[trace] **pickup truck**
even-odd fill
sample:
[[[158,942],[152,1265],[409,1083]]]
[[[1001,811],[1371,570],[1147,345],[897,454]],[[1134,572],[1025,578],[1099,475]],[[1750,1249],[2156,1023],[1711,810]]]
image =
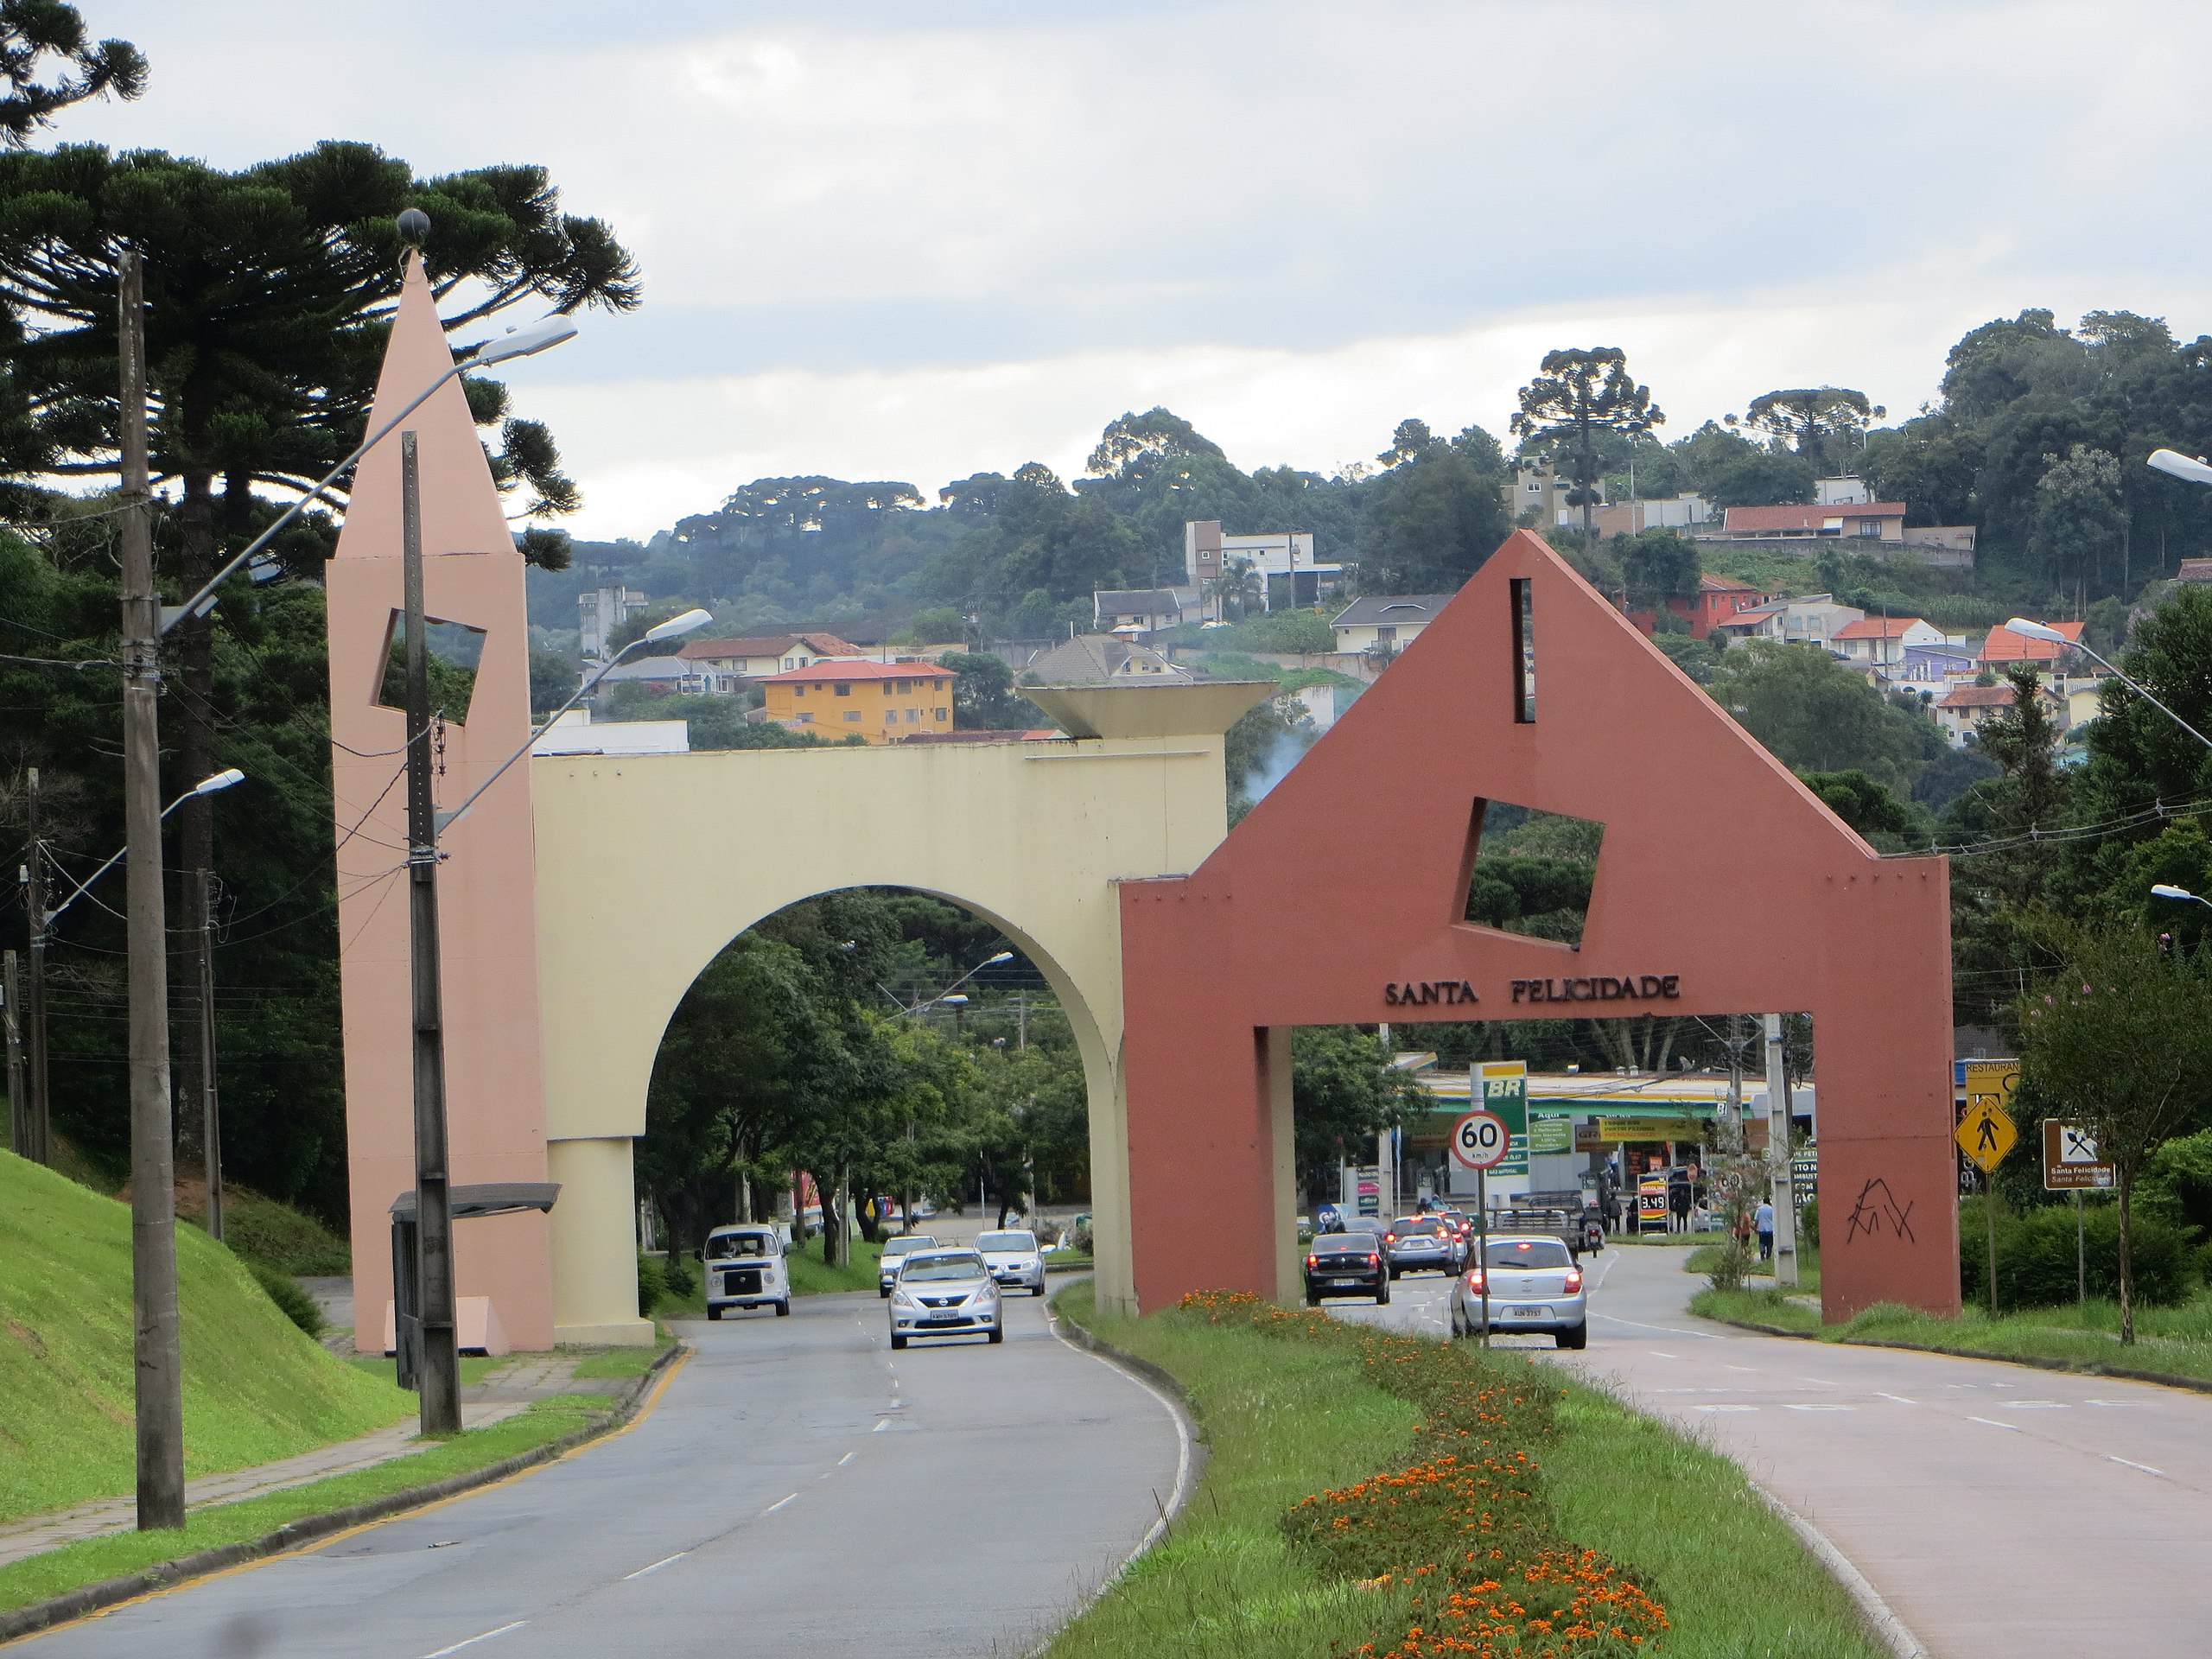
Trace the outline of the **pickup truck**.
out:
[[[1598,1253],[1604,1249],[1603,1225],[1596,1211],[1582,1206],[1577,1194],[1577,1202],[1541,1204],[1516,1200],[1506,1209],[1491,1215],[1491,1230],[1526,1235],[1548,1234],[1560,1238],[1577,1261],[1583,1253]],[[1543,1194],[1535,1198],[1550,1198],[1555,1195]]]

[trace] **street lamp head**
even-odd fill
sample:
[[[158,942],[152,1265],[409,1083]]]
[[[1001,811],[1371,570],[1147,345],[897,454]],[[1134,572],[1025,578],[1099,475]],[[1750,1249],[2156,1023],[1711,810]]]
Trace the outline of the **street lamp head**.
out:
[[[2010,631],[2028,639],[2048,643],[2068,645],[2074,643],[2057,630],[2046,625],[2020,617],[2013,617],[2004,625]]]
[[[2158,883],[2153,885],[2150,890],[2152,895],[2163,899],[2180,900],[2192,900],[2198,897],[2188,889],[2170,884]]]
[[[479,346],[471,359],[472,365],[486,365],[536,353],[575,337],[578,328],[569,317],[556,315],[520,327]]]
[[[1003,950],[986,959],[982,966],[988,966],[1012,960],[1014,954],[1010,950]]]
[[[957,1007],[964,1006],[970,1001],[965,994],[953,993],[937,999],[943,1005]]]
[[[711,613],[705,609],[695,608],[652,627],[642,636],[645,641],[657,642],[693,631],[712,620]]]
[[[196,785],[191,792],[196,796],[206,796],[228,788],[244,780],[245,775],[240,769],[230,768],[207,778]]]
[[[2150,467],[2183,480],[2200,484],[2212,484],[2212,467],[2201,458],[2192,458],[2169,448],[2160,448],[2151,453],[2147,463]]]

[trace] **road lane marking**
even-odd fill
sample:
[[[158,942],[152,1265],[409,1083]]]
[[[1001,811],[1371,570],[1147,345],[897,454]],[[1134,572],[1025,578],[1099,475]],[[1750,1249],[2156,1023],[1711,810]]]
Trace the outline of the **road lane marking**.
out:
[[[683,1558],[691,1552],[683,1549],[625,1576],[624,1581],[628,1581],[648,1575]]]
[[[1680,1357],[1653,1349],[1652,1351],[1646,1351],[1653,1356],[1670,1360],[1678,1360]]]
[[[2164,1471],[2148,1465],[2112,1454],[2107,1454],[2108,1460],[2133,1468],[2161,1478],[2166,1478]]]
[[[517,1621],[494,1630],[487,1631],[424,1656],[423,1659],[441,1659],[480,1643],[523,1627],[525,1621]]]
[[[2124,1407],[2142,1403],[2135,1401],[2093,1398],[2084,1400],[2082,1403],[2091,1406],[2104,1407]]]
[[[1755,1405],[1734,1403],[1700,1405],[1693,1408],[1704,1413],[1743,1413],[1756,1412],[1761,1408]]]
[[[1696,1339],[1721,1339],[1710,1333],[1653,1325],[1606,1313],[1592,1309],[1591,1313],[1592,1317],[1642,1330],[1656,1331]]]
[[[1833,1388],[1842,1386],[1829,1380],[1802,1376],[1799,1381],[1821,1387]]]
[[[840,1459],[836,1466],[842,1467],[852,1461],[857,1455],[856,1451],[849,1452]]]
[[[1974,1421],[1997,1427],[2010,1432],[2022,1432],[2018,1426],[1979,1416],[1969,1416],[1968,1421]]]
[[[2059,1409],[2070,1408],[2068,1403],[2048,1400],[2028,1399],[2024,1400],[2012,1400],[1999,1402],[1999,1408],[2016,1409],[2039,1409],[2043,1408]]]
[[[1724,1367],[1732,1371],[1757,1374],[1758,1368],[1730,1364]]]
[[[764,1516],[773,1514],[795,1500],[799,1494],[795,1492],[769,1506],[762,1512]]]
[[[1817,1403],[1792,1403],[1785,1405],[1785,1408],[1801,1412],[1850,1412],[1856,1408],[1847,1404],[1821,1402]]]
[[[1917,1404],[1915,1401],[1878,1390],[1875,1392],[1878,1397],[1909,1405]]]
[[[886,1432],[890,1427],[890,1421],[887,1417],[879,1421],[871,1432],[875,1433]]]

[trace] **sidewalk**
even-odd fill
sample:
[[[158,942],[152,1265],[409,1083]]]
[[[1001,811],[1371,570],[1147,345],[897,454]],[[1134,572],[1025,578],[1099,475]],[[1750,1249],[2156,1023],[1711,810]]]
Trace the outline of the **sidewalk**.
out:
[[[186,1501],[190,1509],[252,1497],[379,1464],[417,1449],[417,1424],[410,1419],[374,1433],[324,1446],[283,1460],[187,1481]],[[585,1355],[534,1352],[516,1355],[479,1383],[462,1389],[462,1421],[465,1428],[480,1428],[514,1415],[537,1400],[568,1392],[600,1392],[620,1387],[619,1383],[574,1378],[573,1370]],[[0,1567],[88,1537],[130,1529],[136,1523],[135,1497],[127,1494],[0,1524]]]

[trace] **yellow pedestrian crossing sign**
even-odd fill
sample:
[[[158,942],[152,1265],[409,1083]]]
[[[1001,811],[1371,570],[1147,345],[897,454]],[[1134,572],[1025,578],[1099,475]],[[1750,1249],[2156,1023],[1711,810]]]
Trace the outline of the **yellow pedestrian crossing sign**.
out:
[[[1955,1137],[1961,1151],[1986,1174],[1993,1173],[2017,1142],[2019,1132],[2008,1114],[1992,1097],[1974,1100],[1962,1117]]]

